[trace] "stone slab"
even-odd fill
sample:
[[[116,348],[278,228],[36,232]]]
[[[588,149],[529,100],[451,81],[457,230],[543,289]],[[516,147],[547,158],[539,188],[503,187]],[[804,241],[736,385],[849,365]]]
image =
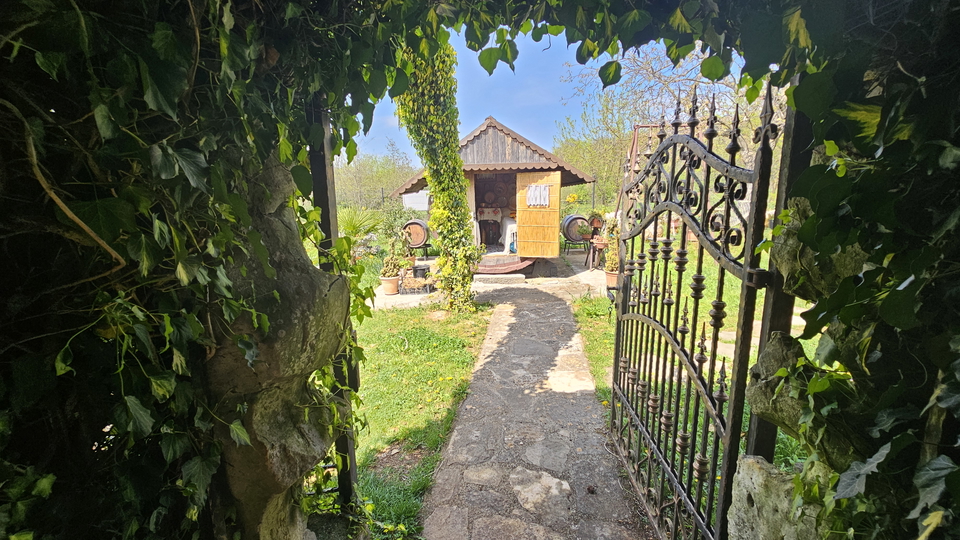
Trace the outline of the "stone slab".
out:
[[[520,284],[524,283],[526,279],[523,274],[476,274],[472,277],[475,283],[495,284]]]

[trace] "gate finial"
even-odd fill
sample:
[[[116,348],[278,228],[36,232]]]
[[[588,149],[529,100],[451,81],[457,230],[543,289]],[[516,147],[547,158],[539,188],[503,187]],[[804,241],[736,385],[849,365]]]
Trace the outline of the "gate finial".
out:
[[[698,107],[697,85],[695,83],[692,94],[690,112],[687,124],[690,130],[690,135],[695,137],[695,131],[700,122],[699,118],[697,117]]]
[[[716,121],[716,94],[714,93],[711,98],[711,101],[709,109],[709,115],[707,121],[707,127],[703,134],[710,142],[719,134],[715,127]]]
[[[740,127],[739,104],[736,104],[734,117],[729,134],[730,141],[725,150],[730,154],[732,164],[735,160],[735,155],[742,149],[738,140],[740,135]]]
[[[765,133],[768,133],[769,138],[773,139],[777,137],[779,133],[779,127],[772,122],[774,115],[772,89],[772,85],[768,82],[766,86],[766,93],[762,110],[760,115],[761,125],[754,131],[754,143],[760,143]]]
[[[661,118],[659,125],[659,130],[657,134],[658,139],[662,142],[665,138],[667,134],[665,130],[665,117],[662,113]]]
[[[681,116],[682,108],[679,89],[678,88],[675,110],[675,116],[671,123],[674,129],[674,134],[678,134],[679,128],[683,123],[680,117]]]

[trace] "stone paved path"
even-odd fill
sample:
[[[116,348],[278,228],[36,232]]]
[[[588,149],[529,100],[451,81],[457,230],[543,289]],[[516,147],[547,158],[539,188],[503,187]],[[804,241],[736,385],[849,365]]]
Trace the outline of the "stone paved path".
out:
[[[432,488],[425,499],[423,536],[428,540],[613,539],[619,540],[647,538],[635,505],[618,480],[619,462],[607,449],[604,413],[594,394],[594,386],[568,301],[592,289],[581,278],[535,279],[532,284],[479,288],[478,300],[496,304],[471,383],[471,392],[461,405]]]

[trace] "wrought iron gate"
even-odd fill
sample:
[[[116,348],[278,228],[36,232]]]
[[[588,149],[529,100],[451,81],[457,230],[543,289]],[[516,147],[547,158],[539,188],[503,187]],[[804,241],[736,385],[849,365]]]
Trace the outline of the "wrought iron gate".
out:
[[[618,450],[661,538],[726,539],[726,516],[744,423],[744,395],[757,293],[771,275],[758,267],[759,258],[754,249],[762,238],[771,167],[771,140],[777,136],[769,87],[754,142],[759,143],[753,170],[738,167],[740,125],[739,108],[734,115],[723,157],[713,151],[718,135],[715,102],[711,102],[702,141],[695,138],[698,125],[696,95],[686,122],[682,120],[679,100],[670,135],[662,121],[657,149],[647,153],[648,163],[625,182],[621,196],[621,273],[619,277],[611,426]],[[724,344],[735,330],[735,345]]]

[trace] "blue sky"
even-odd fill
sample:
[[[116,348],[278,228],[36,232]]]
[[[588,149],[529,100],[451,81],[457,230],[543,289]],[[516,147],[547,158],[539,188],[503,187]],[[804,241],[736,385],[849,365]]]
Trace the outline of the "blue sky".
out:
[[[565,36],[553,37],[551,43],[546,35],[539,44],[528,37],[520,36],[517,40],[519,53],[513,73],[506,64],[500,63],[491,77],[480,65],[476,53],[465,47],[463,37],[453,33],[450,40],[458,55],[457,77],[458,83],[457,99],[460,116],[459,132],[461,137],[479,126],[487,116],[491,116],[547,150],[551,150],[558,122],[569,116],[579,119],[582,109],[581,97],[574,98],[575,84],[560,81],[571,69],[577,73],[579,66],[575,59],[575,46],[567,49]],[[409,154],[414,163],[419,162],[404,131],[398,127],[393,103],[387,98],[377,106],[372,127],[368,135],[358,140],[359,153],[384,153],[388,138]]]

